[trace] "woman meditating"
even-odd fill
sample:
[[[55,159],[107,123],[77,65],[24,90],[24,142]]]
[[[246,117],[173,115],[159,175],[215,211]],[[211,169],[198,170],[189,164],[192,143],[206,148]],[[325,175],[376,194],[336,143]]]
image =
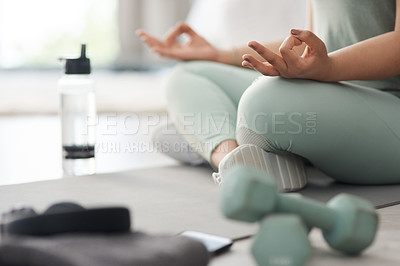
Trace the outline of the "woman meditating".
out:
[[[246,47],[219,51],[185,24],[180,23],[168,33],[164,40],[158,40],[141,29],[136,33],[155,52],[163,56],[184,61],[175,67],[167,82],[167,103],[170,114],[180,135],[167,136],[171,131],[162,131],[158,137],[168,140],[184,138],[193,147],[185,159],[195,164],[205,160],[220,172],[212,174],[216,182],[223,182],[224,175],[235,165],[246,165],[262,169],[275,177],[281,190],[289,191],[298,190],[305,186],[307,181],[303,163],[305,159],[338,181],[356,184],[387,184],[400,182],[400,79],[400,0],[309,0],[309,30],[291,29],[288,37],[281,42],[262,44],[251,40]],[[180,44],[176,38],[183,34],[189,37],[186,43]]]

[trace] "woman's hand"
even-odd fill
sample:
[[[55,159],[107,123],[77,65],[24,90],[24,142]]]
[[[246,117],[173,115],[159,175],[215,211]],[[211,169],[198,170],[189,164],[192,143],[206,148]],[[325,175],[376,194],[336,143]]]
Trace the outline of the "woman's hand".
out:
[[[160,40],[150,35],[142,30],[137,30],[136,34],[155,52],[160,55],[166,57],[178,60],[206,60],[215,61],[218,56],[218,50],[211,45],[210,43],[200,36],[187,25],[183,23],[179,23],[171,29],[167,35],[164,40]],[[176,39],[183,34],[187,35],[189,37],[188,41],[182,44]]]
[[[270,50],[257,42],[253,41],[249,42],[248,46],[254,50],[266,60],[266,62],[262,62],[247,54],[243,55],[243,59],[242,66],[251,68],[267,76],[281,76],[287,78],[294,78],[311,79],[323,81],[328,79],[332,63],[327,53],[326,45],[315,34],[310,31],[293,29],[290,36],[286,38],[279,48],[280,55],[274,53]],[[306,48],[301,56],[296,53],[293,48],[301,45],[305,42]]]

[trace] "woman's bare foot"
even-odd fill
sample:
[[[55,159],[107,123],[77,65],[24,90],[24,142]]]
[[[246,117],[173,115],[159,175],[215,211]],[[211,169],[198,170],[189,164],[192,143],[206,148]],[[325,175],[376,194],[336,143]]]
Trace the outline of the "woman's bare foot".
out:
[[[217,168],[218,168],[220,161],[229,153],[237,147],[238,147],[238,142],[237,144],[236,140],[226,140],[222,142],[214,149],[214,150],[211,156],[211,163]]]

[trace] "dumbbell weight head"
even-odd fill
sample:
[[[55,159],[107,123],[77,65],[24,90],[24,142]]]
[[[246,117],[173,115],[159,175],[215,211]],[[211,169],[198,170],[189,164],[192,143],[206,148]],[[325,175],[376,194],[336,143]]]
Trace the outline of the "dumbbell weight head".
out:
[[[375,208],[366,201],[351,195],[345,194],[340,194],[329,201],[327,205],[329,207],[336,210],[337,213],[335,226],[332,230],[323,232],[324,238],[331,247],[349,254],[358,254],[372,243],[376,234],[378,223],[378,219]]]
[[[272,215],[261,220],[259,230],[254,239],[251,249],[254,258],[260,266],[279,266],[283,265],[288,266],[300,266],[305,264],[311,253],[311,247],[307,235],[307,228],[302,221],[301,218],[296,215],[286,214],[280,215]]]
[[[260,220],[263,216],[274,208],[276,204],[276,184],[272,178],[262,178],[266,174],[255,168],[239,167],[235,167],[229,171],[229,178],[225,179],[221,186],[221,190],[219,194],[219,203],[220,209],[225,216],[232,219],[248,222],[254,222]]]
[[[220,209],[226,217],[237,220],[248,222],[254,222],[260,220],[266,213],[270,212],[275,208],[277,195],[276,185],[274,179],[272,178],[265,177],[265,173],[255,168],[249,168],[237,167],[232,169],[228,179],[223,182],[221,186],[220,199]],[[299,199],[303,195],[296,193],[290,193],[288,196]],[[312,227],[308,225],[308,231],[310,231]]]

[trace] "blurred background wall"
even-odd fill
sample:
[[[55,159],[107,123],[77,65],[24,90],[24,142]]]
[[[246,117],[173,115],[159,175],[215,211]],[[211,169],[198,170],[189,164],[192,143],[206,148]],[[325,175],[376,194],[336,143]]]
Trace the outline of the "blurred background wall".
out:
[[[216,46],[224,48],[246,44],[249,40],[268,41],[272,41],[281,39],[287,36],[291,28],[295,27],[302,28],[305,26],[306,14],[306,0],[198,0],[193,3],[192,8],[188,16],[187,21],[199,32],[212,42]]]
[[[118,21],[120,49],[114,66],[118,69],[139,69],[143,67],[148,67],[156,63],[166,63],[167,61],[160,59],[146,48],[135,34],[136,29],[142,28],[147,30],[156,36],[163,36],[168,29],[178,21],[184,21],[186,18],[191,6],[192,0],[119,0],[118,9]]]
[[[287,35],[291,27],[304,27],[306,0],[149,0],[0,0],[0,68],[7,69],[26,68],[55,68],[59,66],[56,57],[61,56],[74,56],[80,42],[87,42],[89,53],[92,57],[95,66],[106,68],[127,69],[138,69],[170,63],[150,53],[135,34],[135,29],[142,28],[161,38],[169,28],[179,21],[186,21],[196,30],[217,47],[223,48],[244,44],[250,40],[266,41],[279,39]]]
[[[56,114],[58,107],[56,84],[61,74],[61,65],[56,58],[61,56],[75,57],[79,55],[81,42],[87,43],[88,54],[93,66],[93,73],[96,83],[97,98],[99,112],[132,112],[165,111],[165,101],[163,95],[163,84],[170,67],[177,62],[164,59],[150,52],[135,34],[136,29],[142,28],[161,39],[167,30],[179,21],[186,21],[197,31],[217,47],[223,48],[244,45],[250,40],[266,41],[279,39],[287,36],[291,27],[303,28],[305,24],[306,0],[75,0],[0,0],[0,114]],[[142,71],[152,69],[158,71]]]
[[[220,48],[227,48],[246,44],[249,40],[270,41],[284,38],[292,27],[304,28],[306,17],[306,1],[291,0],[175,0],[119,0],[119,25],[120,51],[116,65],[123,68],[147,66],[157,63],[162,64],[168,61],[160,60],[147,49],[134,34],[135,29],[142,28],[159,37],[163,36],[168,29],[178,21],[185,21],[214,45]]]

